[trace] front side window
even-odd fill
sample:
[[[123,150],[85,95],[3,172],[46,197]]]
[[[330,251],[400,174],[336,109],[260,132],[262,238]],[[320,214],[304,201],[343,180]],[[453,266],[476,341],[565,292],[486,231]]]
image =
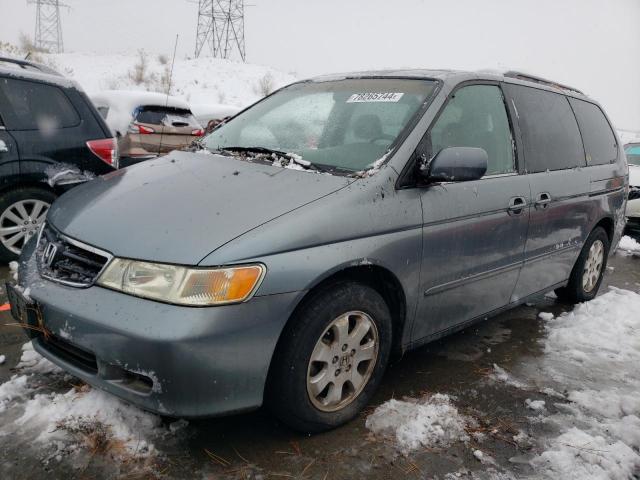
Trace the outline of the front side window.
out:
[[[244,148],[262,148],[295,154],[317,166],[335,167],[341,170],[354,172],[366,169],[387,152],[430,97],[436,85],[435,81],[406,79],[379,79],[352,79],[294,84],[265,99],[215,130],[203,140],[204,146],[211,150],[239,147]]]
[[[5,78],[0,80],[0,88],[7,104],[7,110],[4,114],[9,128],[13,130],[40,130],[46,132],[58,129],[76,126],[81,122],[77,112],[61,89],[56,86],[23,80]]]
[[[509,84],[508,88],[514,100],[523,141],[526,167],[527,172],[532,173],[574,168],[586,165],[584,148],[574,113],[567,98],[563,95],[535,88]]]
[[[614,162],[617,158],[618,152],[617,143],[613,132],[607,120],[602,111],[597,105],[571,97],[570,102],[578,121],[584,144],[586,155],[588,165],[600,165]]]
[[[430,143],[432,157],[446,147],[474,147],[484,149],[488,155],[488,162],[487,175],[515,172],[514,151],[511,130],[502,93],[499,87],[492,85],[470,85],[457,90],[437,119],[428,136]]]

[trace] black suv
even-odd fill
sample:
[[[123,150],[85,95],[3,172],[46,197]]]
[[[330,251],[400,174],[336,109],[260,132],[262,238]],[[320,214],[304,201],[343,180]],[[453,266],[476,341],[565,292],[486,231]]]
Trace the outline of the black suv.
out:
[[[104,120],[79,86],[50,68],[36,63],[0,57],[0,263],[16,259],[25,243],[31,236],[36,235],[50,205],[57,196],[72,186],[93,176],[110,172],[118,167],[117,144]]]

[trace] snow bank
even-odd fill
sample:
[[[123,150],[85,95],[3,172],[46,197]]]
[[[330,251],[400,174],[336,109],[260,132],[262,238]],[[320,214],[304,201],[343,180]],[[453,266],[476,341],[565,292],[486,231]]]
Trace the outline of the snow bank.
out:
[[[261,85],[266,77],[274,90],[296,80],[294,76],[268,67],[237,62],[229,60],[202,57],[198,59],[176,59],[174,67],[171,94],[181,98],[190,104],[192,108],[198,109],[197,105],[225,104],[236,107],[244,107],[260,99],[263,95]],[[139,58],[138,54],[124,55],[104,55],[80,53],[42,55],[56,64],[61,72],[79,82],[83,89],[90,94],[105,90],[147,90],[164,91],[161,80],[166,73],[167,66],[154,55],[147,55],[147,82],[138,84],[131,78],[131,73]]]
[[[375,434],[380,435],[393,441],[401,452],[406,455],[411,451],[423,447],[445,446],[457,441],[465,441],[469,439],[464,428],[470,420],[460,414],[448,395],[436,394],[423,400],[408,399],[401,401],[392,399],[379,406],[366,420],[366,427]]]
[[[155,448],[149,438],[159,433],[160,417],[145,412],[121,401],[115,397],[85,385],[79,389],[73,388],[62,394],[37,394],[25,403],[23,415],[14,422],[27,430],[39,432],[34,441],[47,442],[54,440],[70,441],[69,434],[82,430],[88,433],[92,431],[105,431],[109,441],[115,442],[129,455],[144,457],[155,453]]]
[[[554,449],[545,452],[533,460],[532,465],[544,472],[547,477],[568,480],[606,479],[621,480],[632,479],[638,465],[639,457],[629,446],[620,441],[612,441],[600,436],[592,436],[579,429],[574,427],[558,437],[554,443]]]
[[[617,249],[617,253],[626,254],[636,254],[640,255],[640,242],[636,241],[636,240],[629,236],[623,236],[618,245]]]
[[[640,347],[640,294],[612,287],[609,292],[589,302],[576,306],[572,312],[563,314],[548,321],[541,375],[565,387],[570,404],[560,404],[562,411],[547,420],[561,432],[558,437],[545,441],[545,451],[533,460],[532,465],[547,477],[570,480],[597,479],[628,479],[640,468]]]
[[[17,367],[18,373],[5,383],[0,384],[0,438],[10,438],[32,446],[37,450],[47,449],[46,453],[51,456],[63,455],[84,450],[94,454],[97,443],[113,458],[120,458],[124,462],[133,458],[146,458],[159,454],[154,444],[155,440],[177,432],[187,423],[183,421],[164,427],[159,416],[145,412],[108,394],[90,387],[69,376],[34,350],[30,342],[23,346],[21,359]]]

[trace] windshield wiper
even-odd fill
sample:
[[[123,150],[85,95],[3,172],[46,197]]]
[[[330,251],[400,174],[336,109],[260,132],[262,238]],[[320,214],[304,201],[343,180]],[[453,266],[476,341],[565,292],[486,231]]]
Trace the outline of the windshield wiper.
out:
[[[272,149],[265,147],[258,147],[260,146],[252,147],[230,146],[226,147],[220,148],[220,150],[234,152],[241,152],[261,154],[271,155],[273,154],[287,158],[291,158],[291,154],[281,151]]]
[[[289,161],[298,165],[305,169],[318,171],[321,172],[327,172],[330,170],[319,166],[301,158],[300,156],[293,153],[289,153],[282,151],[259,146],[253,147],[248,147],[232,146],[230,147],[225,147],[220,149],[224,151],[235,152],[257,153],[256,154],[274,155],[288,159]]]

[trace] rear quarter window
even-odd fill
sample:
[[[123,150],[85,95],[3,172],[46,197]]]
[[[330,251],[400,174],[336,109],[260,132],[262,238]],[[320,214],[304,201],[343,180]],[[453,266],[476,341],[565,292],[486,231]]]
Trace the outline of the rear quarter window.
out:
[[[571,98],[570,102],[576,115],[584,143],[588,165],[598,165],[616,162],[618,150],[616,139],[611,127],[601,109],[597,105],[577,99]]]
[[[584,148],[575,116],[567,98],[563,95],[530,87],[510,84],[508,88],[516,108],[524,149],[526,170],[530,173],[568,169],[586,165]]]
[[[77,126],[80,122],[80,117],[68,98],[60,88],[52,85],[16,79],[4,78],[0,80],[0,89],[2,93],[3,115],[9,129],[14,130],[35,130],[48,131]]]

